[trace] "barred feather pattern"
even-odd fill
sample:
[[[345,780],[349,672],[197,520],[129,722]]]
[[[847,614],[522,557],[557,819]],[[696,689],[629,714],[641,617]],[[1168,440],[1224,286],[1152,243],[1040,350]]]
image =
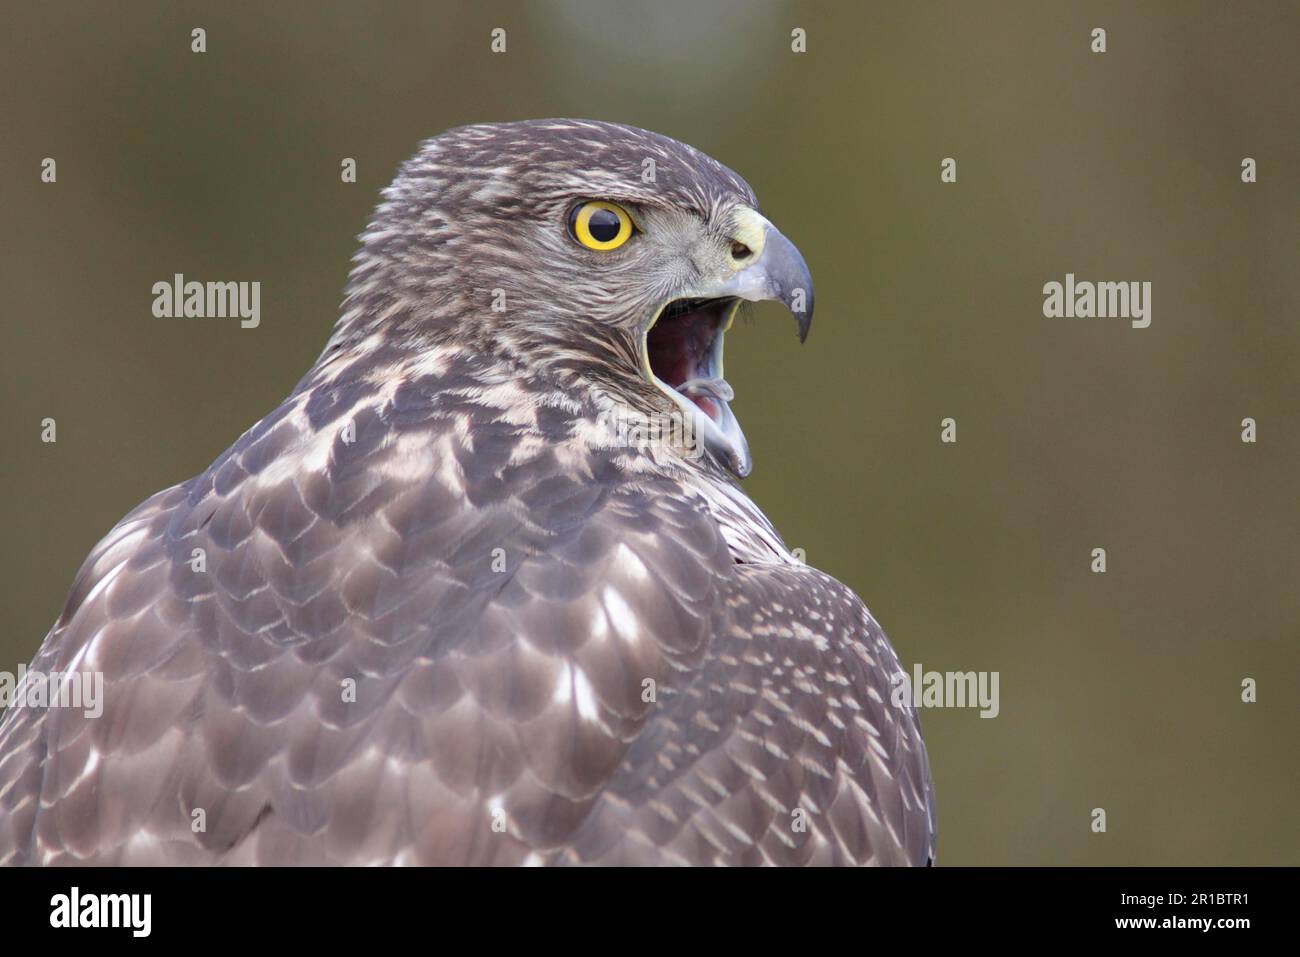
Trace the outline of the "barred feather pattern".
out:
[[[615,196],[693,218],[705,234],[752,192],[735,174],[683,144],[627,127],[581,121],[545,121],[457,130],[429,142],[398,179],[366,234],[335,337],[292,395],[194,478],[140,504],[91,551],[31,670],[104,674],[104,709],[97,719],[71,708],[14,706],[0,722],[0,864],[928,864],[934,857],[934,801],[928,762],[915,711],[890,702],[899,660],[862,601],[838,581],[796,561],[762,513],[716,463],[660,447],[625,448],[599,416],[610,402],[654,410],[665,400],[633,368],[635,317],[672,282],[643,268],[585,279],[543,227],[576,195]],[[623,174],[650,150],[665,171],[653,189]],[[515,307],[497,316],[480,295],[505,282]]]

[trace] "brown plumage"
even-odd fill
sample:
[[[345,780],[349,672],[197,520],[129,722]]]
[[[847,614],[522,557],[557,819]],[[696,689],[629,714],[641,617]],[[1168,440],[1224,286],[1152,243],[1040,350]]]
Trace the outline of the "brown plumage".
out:
[[[915,712],[891,705],[891,677],[902,670],[883,633],[851,590],[797,561],[735,481],[750,465],[721,371],[721,336],[740,299],[781,299],[808,330],[813,294],[801,257],[760,214],[744,180],[701,153],[662,136],[610,123],[558,120],[459,128],[428,141],[391,186],[363,238],[340,321],[324,353],[290,397],[193,479],[155,495],[126,517],[91,553],[31,670],[104,674],[103,716],[41,705],[11,708],[0,725],[0,863],[25,863],[846,864],[930,862],[934,851],[933,789]],[[571,213],[589,200],[617,204],[636,225],[625,246],[600,252],[575,240]],[[628,434],[627,421],[685,424],[687,435]]]

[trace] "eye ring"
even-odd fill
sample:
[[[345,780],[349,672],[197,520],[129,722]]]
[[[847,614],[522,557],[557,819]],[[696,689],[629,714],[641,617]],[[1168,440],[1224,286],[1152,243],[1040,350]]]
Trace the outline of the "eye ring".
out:
[[[602,252],[612,251],[624,245],[635,232],[631,218],[623,208],[615,204],[603,201],[589,201],[574,207],[569,216],[569,230],[572,237],[586,248]]]

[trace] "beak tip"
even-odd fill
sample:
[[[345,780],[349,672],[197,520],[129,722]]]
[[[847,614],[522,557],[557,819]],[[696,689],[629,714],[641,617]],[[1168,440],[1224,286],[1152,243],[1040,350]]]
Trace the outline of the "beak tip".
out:
[[[800,304],[804,308],[796,310],[793,304],[789,304],[796,319],[799,340],[802,345],[806,340],[811,328],[813,313],[813,304],[810,291],[806,302]]]

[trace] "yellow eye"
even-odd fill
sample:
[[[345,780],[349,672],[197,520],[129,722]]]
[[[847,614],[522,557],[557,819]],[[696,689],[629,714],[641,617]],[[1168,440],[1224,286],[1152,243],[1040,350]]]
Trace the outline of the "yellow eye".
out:
[[[574,238],[587,248],[599,251],[611,251],[624,245],[632,236],[634,229],[631,219],[625,210],[614,204],[601,201],[590,201],[575,207],[569,217],[569,229]]]

